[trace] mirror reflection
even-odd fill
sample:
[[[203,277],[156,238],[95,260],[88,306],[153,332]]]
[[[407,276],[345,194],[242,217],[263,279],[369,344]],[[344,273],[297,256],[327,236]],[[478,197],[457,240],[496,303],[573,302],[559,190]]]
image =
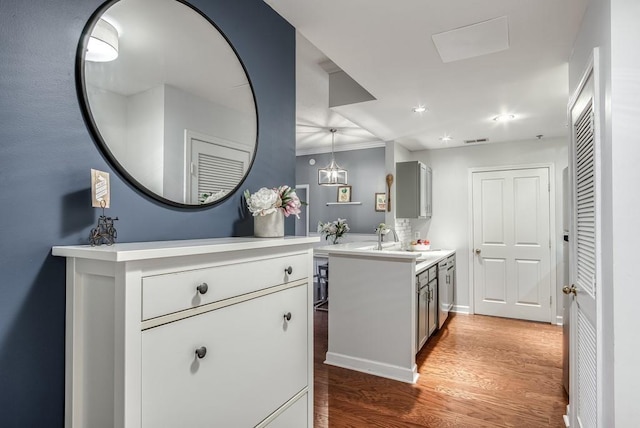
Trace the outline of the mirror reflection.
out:
[[[81,68],[85,112],[92,131],[107,156],[121,173],[144,192],[157,199],[175,206],[196,206],[218,202],[234,192],[247,174],[255,154],[257,135],[257,119],[253,92],[244,69],[235,52],[218,29],[194,9],[176,0],[120,0],[110,5],[88,31],[92,37],[84,40]]]

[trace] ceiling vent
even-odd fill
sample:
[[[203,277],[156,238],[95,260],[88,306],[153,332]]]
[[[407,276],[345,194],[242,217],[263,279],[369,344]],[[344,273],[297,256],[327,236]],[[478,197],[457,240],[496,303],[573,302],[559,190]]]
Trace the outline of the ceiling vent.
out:
[[[487,142],[490,140],[487,138],[482,138],[480,139],[476,139],[464,140],[464,143],[467,144],[478,143]]]
[[[509,28],[507,15],[497,18],[444,32],[432,35],[432,39],[439,54],[443,62],[446,63],[480,56],[502,51],[509,48]]]

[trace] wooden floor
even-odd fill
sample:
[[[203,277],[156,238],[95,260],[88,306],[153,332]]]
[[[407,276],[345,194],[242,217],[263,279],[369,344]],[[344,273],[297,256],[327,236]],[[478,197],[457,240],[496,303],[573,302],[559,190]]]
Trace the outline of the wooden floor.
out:
[[[364,427],[456,427],[516,427],[521,428],[564,427],[562,418],[567,403],[562,384],[562,328],[546,324],[474,315],[455,315],[449,318],[443,329],[430,339],[416,358],[420,375],[417,385],[412,385],[323,364],[327,347],[327,313],[315,311],[315,428]]]

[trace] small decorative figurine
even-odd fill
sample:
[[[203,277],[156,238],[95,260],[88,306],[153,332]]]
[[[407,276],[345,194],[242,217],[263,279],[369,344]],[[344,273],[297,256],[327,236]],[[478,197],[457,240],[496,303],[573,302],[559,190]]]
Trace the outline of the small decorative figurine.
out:
[[[99,217],[97,226],[91,229],[89,240],[89,243],[93,246],[105,244],[110,245],[114,244],[117,237],[117,232],[114,226],[114,221],[118,221],[118,217],[114,218],[104,216],[104,210],[106,203],[102,201],[102,206],[103,214]]]

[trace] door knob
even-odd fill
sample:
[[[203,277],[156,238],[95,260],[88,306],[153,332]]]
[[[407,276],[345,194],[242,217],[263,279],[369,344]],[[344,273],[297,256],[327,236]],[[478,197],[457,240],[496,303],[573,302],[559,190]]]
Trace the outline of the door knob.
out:
[[[481,249],[475,249],[475,253],[479,255],[481,253]]]
[[[562,290],[564,294],[573,294],[574,296],[577,295],[577,288],[573,284],[570,286],[564,286]]]

